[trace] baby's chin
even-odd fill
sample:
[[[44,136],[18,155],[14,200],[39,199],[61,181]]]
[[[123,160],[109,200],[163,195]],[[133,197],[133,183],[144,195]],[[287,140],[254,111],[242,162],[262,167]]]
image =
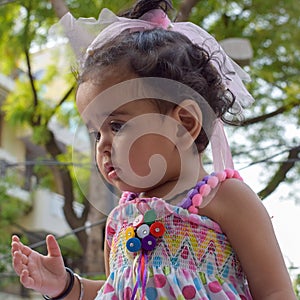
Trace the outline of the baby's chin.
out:
[[[125,192],[130,192],[138,194],[146,193],[150,190],[151,190],[151,188],[149,189],[141,188],[134,186],[129,185],[126,185],[122,186],[119,190],[124,192],[127,191]]]
[[[172,189],[174,182],[170,186],[171,181],[167,181],[166,178],[161,179],[161,178],[152,179],[153,184],[147,185],[146,179],[141,176],[141,178],[135,178],[131,176],[129,180],[128,174],[124,174],[119,167],[116,172],[115,176],[110,176],[109,179],[106,175],[106,180],[117,189],[121,192],[130,192],[138,194],[142,194],[146,196],[143,196],[149,198],[154,197],[161,198],[170,192],[170,189]]]
[[[124,192],[129,192],[137,194],[149,195],[155,194],[153,193],[155,190],[155,186],[153,187],[141,188],[137,186],[127,184],[119,182],[114,182],[113,184],[121,193]],[[155,195],[153,195],[154,198]]]

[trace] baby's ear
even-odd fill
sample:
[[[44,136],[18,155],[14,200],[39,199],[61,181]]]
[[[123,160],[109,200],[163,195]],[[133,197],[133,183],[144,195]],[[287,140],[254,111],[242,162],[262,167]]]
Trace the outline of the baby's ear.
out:
[[[177,132],[177,137],[180,144],[185,148],[189,148],[194,142],[200,133],[202,126],[202,113],[199,106],[194,100],[186,99],[173,109],[172,113],[172,117],[177,120],[179,124]]]

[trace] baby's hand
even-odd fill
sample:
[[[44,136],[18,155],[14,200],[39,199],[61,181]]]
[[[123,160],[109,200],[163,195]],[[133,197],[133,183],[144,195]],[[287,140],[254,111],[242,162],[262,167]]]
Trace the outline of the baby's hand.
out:
[[[21,243],[21,242],[17,236],[12,236],[12,252],[13,266],[16,272],[20,277],[20,282],[26,287],[51,297],[56,297],[64,291],[68,282],[68,275],[65,270],[64,264],[60,249],[53,235],[48,235],[46,240],[48,255],[44,256]]]

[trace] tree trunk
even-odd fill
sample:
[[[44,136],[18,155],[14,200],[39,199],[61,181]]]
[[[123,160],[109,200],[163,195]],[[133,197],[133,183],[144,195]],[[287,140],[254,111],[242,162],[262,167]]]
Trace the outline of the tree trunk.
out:
[[[104,258],[105,222],[106,217],[105,213],[106,209],[102,209],[101,207],[106,207],[106,204],[109,200],[108,190],[105,186],[102,180],[99,179],[98,169],[92,168],[89,185],[89,193],[90,209],[88,217],[88,222],[92,225],[96,225],[91,227],[88,231],[88,237],[87,241],[86,254],[84,260],[84,269],[85,273],[92,274],[105,274]],[[94,161],[94,153],[92,150],[92,161]],[[91,140],[91,149],[94,149],[93,144]]]
[[[95,207],[91,205],[90,211],[88,217],[88,221],[92,224],[97,224],[91,227],[88,231],[88,235],[86,249],[83,263],[84,265],[83,272],[90,275],[101,274],[105,274],[104,257],[104,236],[105,222],[101,224],[98,224],[97,223],[103,219],[104,217]]]
[[[64,197],[64,204],[63,209],[65,217],[69,226],[73,229],[84,226],[87,219],[88,212],[89,208],[89,202],[85,203],[85,207],[82,215],[78,217],[75,212],[73,206],[73,202],[75,201],[73,191],[73,184],[71,176],[67,166],[60,166],[53,169],[54,171],[54,176],[57,175],[56,177],[58,180],[60,187],[59,187]],[[49,140],[45,146],[48,153],[55,159],[62,153],[56,141],[53,132],[49,131],[50,136]],[[83,230],[75,233],[84,252],[86,250],[87,240],[87,235],[85,230]]]

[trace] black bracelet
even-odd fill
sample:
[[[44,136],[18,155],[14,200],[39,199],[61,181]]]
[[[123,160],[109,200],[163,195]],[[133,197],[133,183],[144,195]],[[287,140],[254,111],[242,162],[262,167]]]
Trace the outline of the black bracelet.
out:
[[[65,270],[69,273],[70,277],[70,281],[68,286],[64,292],[63,290],[63,293],[54,298],[50,298],[49,296],[45,295],[43,295],[43,298],[47,300],[60,300],[65,298],[71,291],[74,285],[74,272],[70,269],[66,267]]]

